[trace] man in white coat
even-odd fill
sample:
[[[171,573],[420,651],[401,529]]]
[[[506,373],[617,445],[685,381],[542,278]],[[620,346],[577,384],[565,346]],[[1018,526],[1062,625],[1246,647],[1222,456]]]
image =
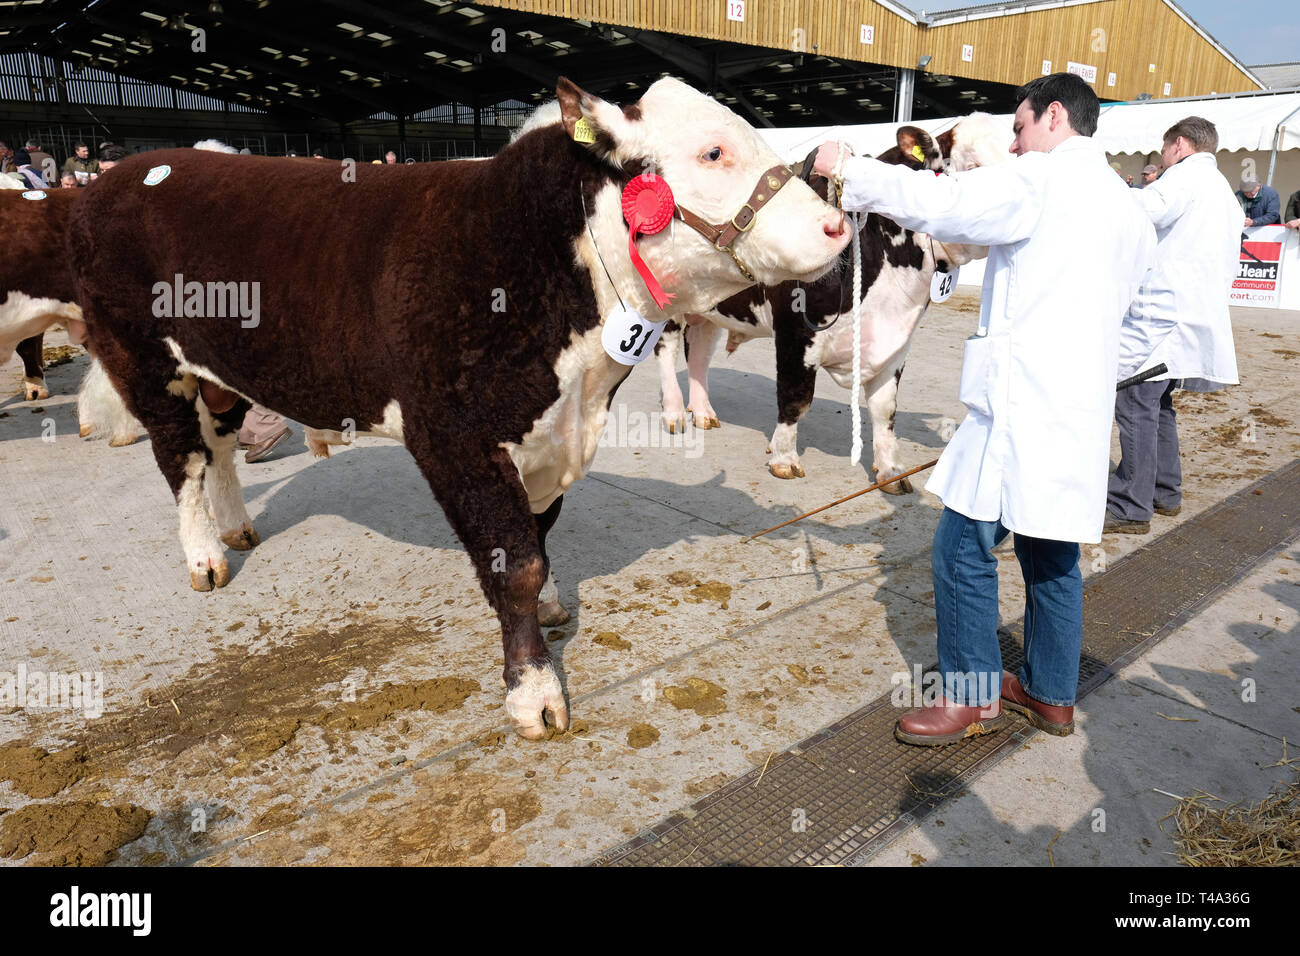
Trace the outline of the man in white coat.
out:
[[[1091,140],[1100,110],[1096,95],[1080,77],[1060,73],[1036,79],[1017,92],[1012,162],[942,177],[845,155],[834,143],[822,146],[815,164],[820,173],[842,176],[844,208],[871,210],[941,240],[989,246],[978,331],[966,341],[959,395],[970,411],[945,450],[927,487],[945,506],[936,531],[932,559],[943,695],[931,705],[900,717],[894,734],[906,743],[942,746],[1004,726],[1003,702],[1041,728],[1060,735],[1072,732],[1082,635],[1082,593],[1078,542],[1099,542],[1104,518],[1121,321],[1152,262],[1155,233],[1123,181],[1114,175],[1101,148]],[[996,545],[1010,532],[1026,583],[1025,662],[1018,675],[1003,672],[997,633],[998,614]]]
[[[1181,469],[1172,394],[1181,379],[1183,389],[1208,392],[1239,382],[1227,296],[1240,266],[1241,212],[1231,187],[1216,166],[1217,131],[1212,122],[1192,115],[1167,130],[1162,151],[1166,174],[1135,196],[1156,229],[1158,244],[1155,267],[1132,305],[1120,341],[1121,378],[1164,362],[1169,372],[1117,393],[1114,414],[1120,431],[1121,461],[1109,484],[1105,532],[1146,534],[1153,513],[1172,516],[1181,511]]]

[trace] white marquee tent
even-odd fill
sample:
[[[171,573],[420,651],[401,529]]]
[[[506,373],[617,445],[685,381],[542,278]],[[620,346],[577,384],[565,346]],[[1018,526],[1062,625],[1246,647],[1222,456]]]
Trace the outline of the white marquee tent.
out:
[[[1235,187],[1243,172],[1255,172],[1261,181],[1267,180],[1276,135],[1277,153],[1272,183],[1285,198],[1300,187],[1300,90],[1181,99],[1167,99],[1103,105],[1096,137],[1127,173],[1136,177],[1145,163],[1158,158],[1163,132],[1184,116],[1200,115],[1214,122],[1220,134],[1219,166]],[[831,138],[851,143],[858,152],[877,154],[893,145],[898,123],[882,123],[862,125],[761,130],[763,137],[788,161],[802,159],[813,147]],[[912,123],[935,135],[955,124],[957,117],[916,121]],[[996,117],[1004,122],[1009,143],[1012,119],[1010,113]]]

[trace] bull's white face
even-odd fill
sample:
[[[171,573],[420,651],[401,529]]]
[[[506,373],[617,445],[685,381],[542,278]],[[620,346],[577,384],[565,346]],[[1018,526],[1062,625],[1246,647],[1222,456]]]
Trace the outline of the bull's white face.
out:
[[[672,189],[676,203],[715,225],[727,224],[749,198],[764,172],[781,161],[749,125],[724,106],[680,81],[665,77],[652,85],[628,115],[615,105],[589,96],[582,100],[583,113],[612,139],[615,147],[607,157],[614,165],[659,174]],[[750,230],[736,239],[733,248],[760,283],[771,285],[790,279],[813,280],[832,265],[851,237],[841,215],[799,180],[791,180],[760,209]],[[704,237],[677,221],[670,230],[639,240],[639,250],[666,291],[677,294],[670,312],[699,311],[750,285],[730,257],[712,246]]]

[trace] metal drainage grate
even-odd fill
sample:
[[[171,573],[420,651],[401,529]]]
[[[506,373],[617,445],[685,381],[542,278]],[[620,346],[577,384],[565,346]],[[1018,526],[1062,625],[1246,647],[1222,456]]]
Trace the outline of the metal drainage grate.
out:
[[[727,785],[594,860],[595,865],[807,865],[863,862],[1037,732],[1017,717],[1013,730],[972,739],[946,748],[909,747],[894,740],[893,728],[898,712],[886,694]],[[1203,609],[1260,563],[1300,536],[1300,460],[1228,498],[1097,575],[1085,589],[1083,652],[1080,671],[1080,698]],[[1000,632],[1004,666],[1015,671],[1022,661],[1021,621]]]

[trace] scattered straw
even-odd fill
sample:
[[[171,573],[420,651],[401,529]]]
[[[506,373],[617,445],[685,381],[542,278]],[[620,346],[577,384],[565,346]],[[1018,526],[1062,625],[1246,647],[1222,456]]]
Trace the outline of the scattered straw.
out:
[[[1051,867],[1055,867],[1054,858],[1052,852],[1052,848],[1059,838],[1062,832],[1059,828],[1047,849],[1047,853]]]
[[[759,776],[755,781],[754,785],[756,786],[760,783],[762,778],[765,773],[767,768],[770,763],[773,756],[777,753],[774,751],[769,753],[769,756],[765,762]]]
[[[1210,805],[1224,801],[1204,793],[1182,799],[1171,813],[1177,824],[1178,859],[1185,865],[1199,867],[1244,866],[1300,866],[1300,766],[1293,766],[1300,761],[1286,758],[1284,750],[1283,760],[1273,766],[1290,766],[1297,774],[1289,782],[1275,786],[1261,802],[1254,806],[1243,806],[1239,803],[1221,807]]]
[[[1182,718],[1169,716],[1161,712],[1157,712],[1157,715],[1167,720],[1179,722],[1198,722],[1198,718]]]

